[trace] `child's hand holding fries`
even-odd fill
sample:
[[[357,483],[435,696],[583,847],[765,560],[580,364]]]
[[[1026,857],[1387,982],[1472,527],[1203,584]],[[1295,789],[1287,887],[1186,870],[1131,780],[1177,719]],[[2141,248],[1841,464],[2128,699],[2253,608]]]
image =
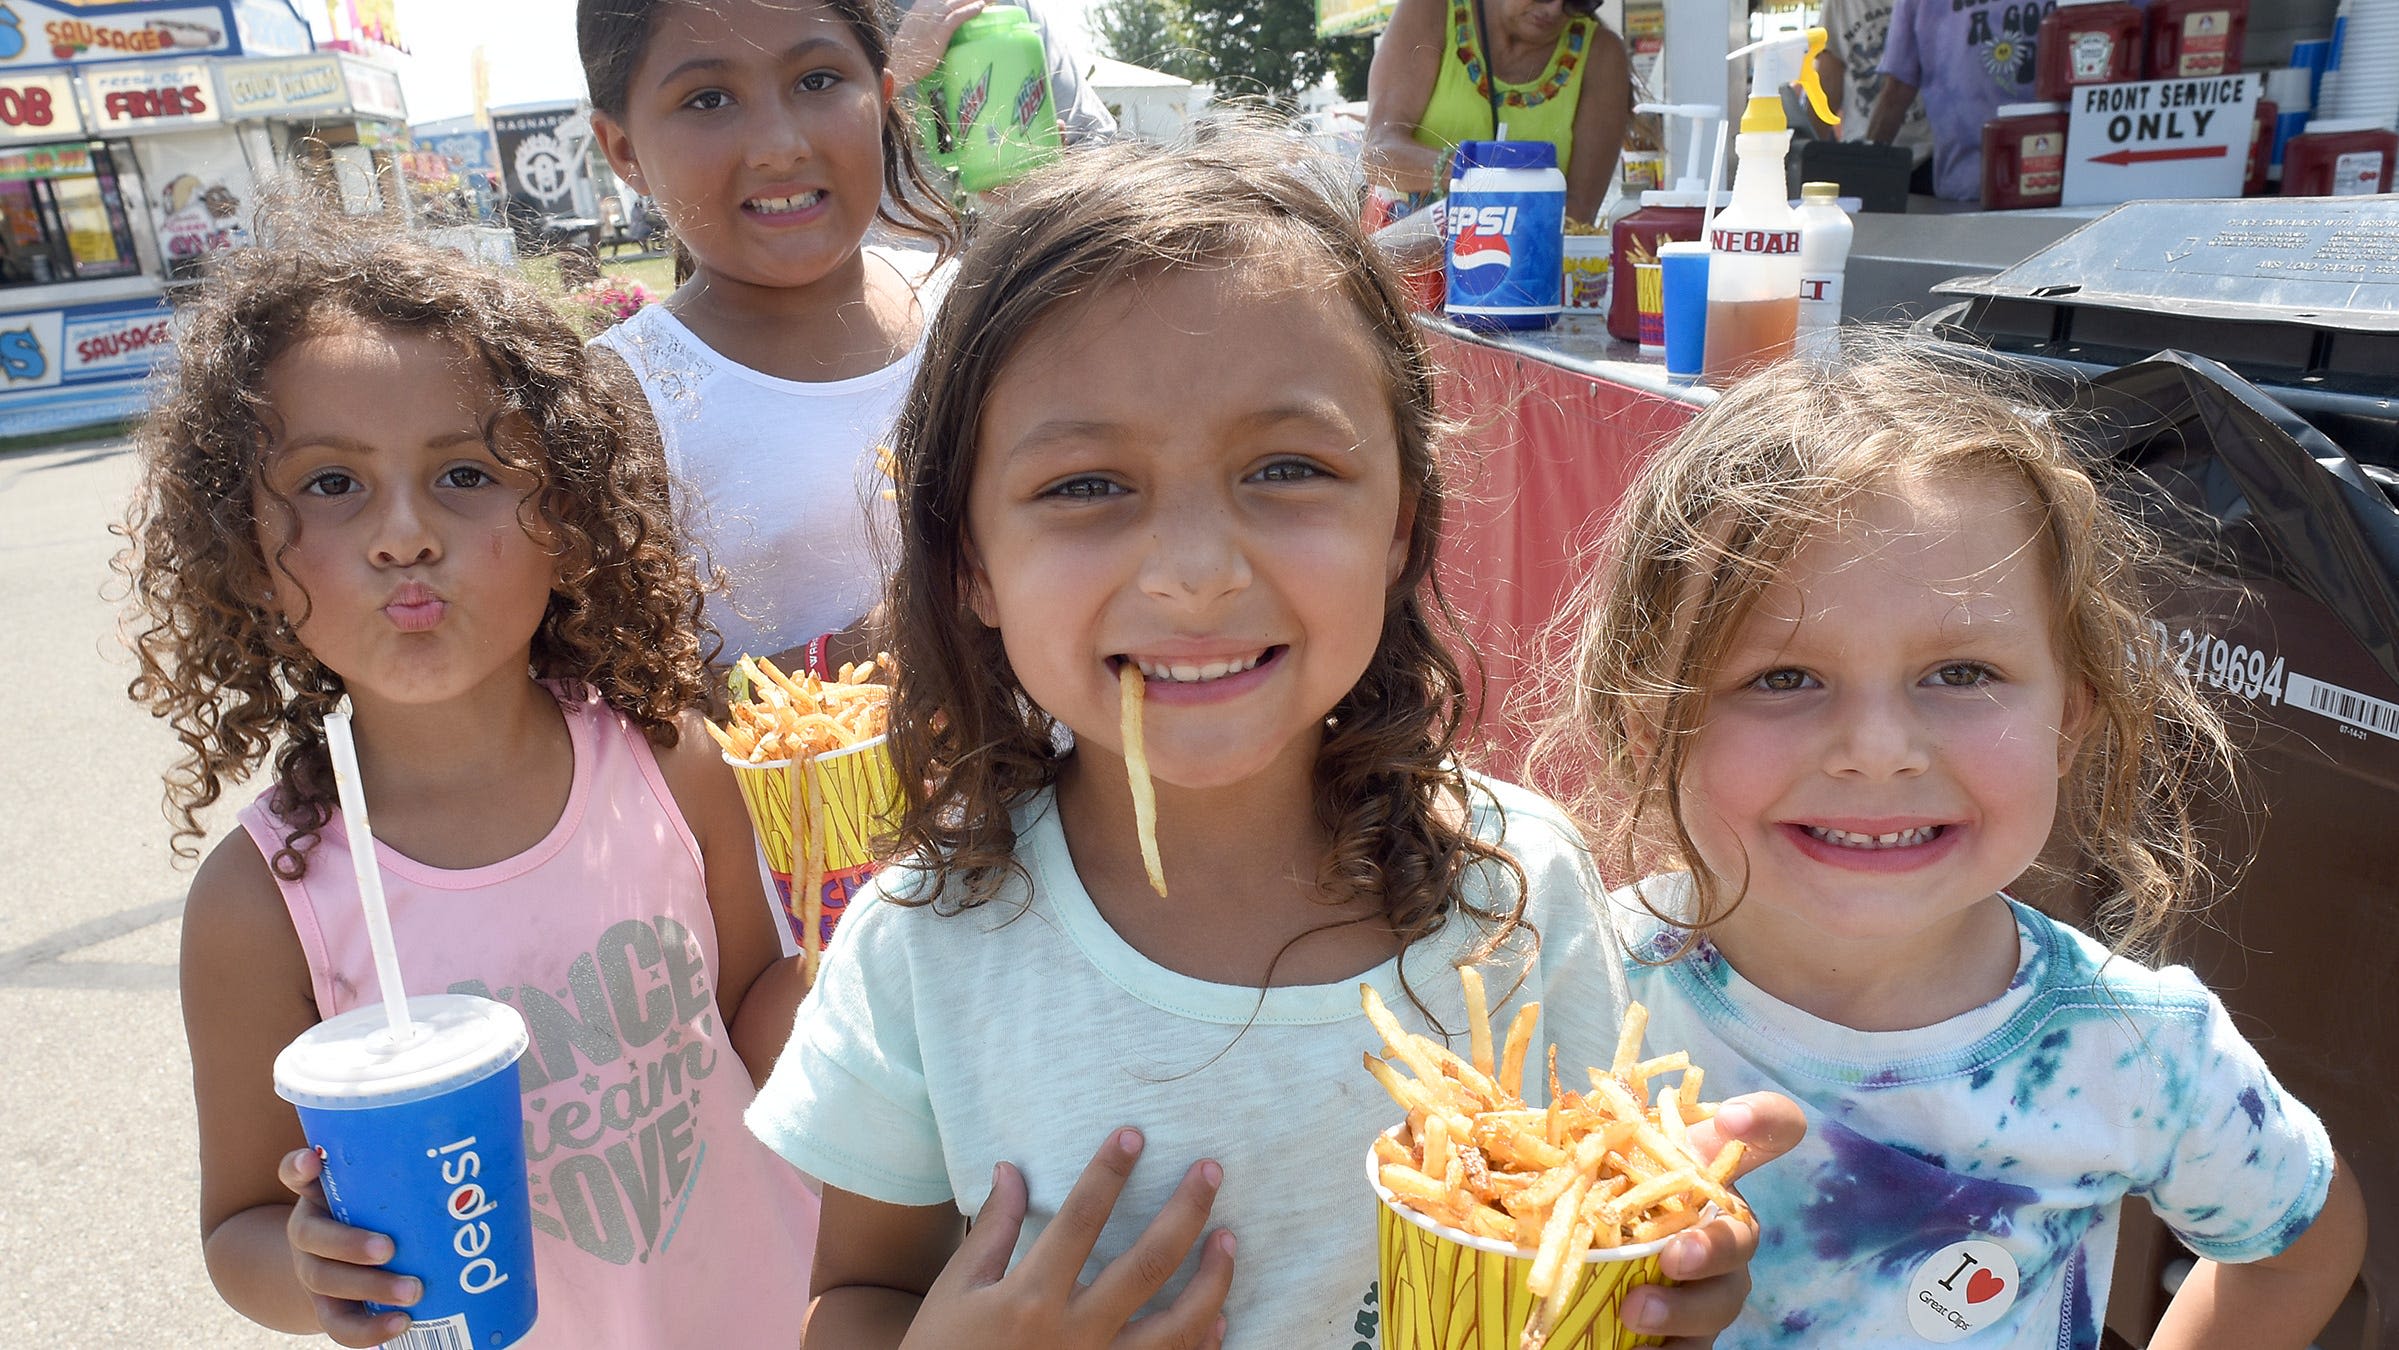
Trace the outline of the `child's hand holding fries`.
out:
[[[1461,970],[1468,1013],[1469,1058],[1400,1027],[1371,986],[1360,986],[1367,1016],[1383,1039],[1388,1059],[1367,1055],[1364,1064],[1407,1113],[1403,1128],[1374,1140],[1380,1182],[1398,1203],[1451,1228],[1533,1253],[1527,1287],[1541,1301],[1524,1327],[1524,1350],[1538,1350],[1572,1298],[1590,1251],[1652,1242],[1726,1215],[1743,1266],[1754,1249],[1755,1229],[1746,1206],[1727,1184],[1743,1169],[1749,1146],[1735,1135],[1762,1135],[1767,1158],[1787,1150],[1805,1130],[1792,1103],[1769,1095],[1728,1104],[1725,1132],[1714,1121],[1721,1108],[1699,1098],[1703,1076],[1683,1052],[1644,1060],[1639,1051],[1648,1016],[1638,1003],[1628,1010],[1613,1065],[1590,1070],[1588,1094],[1564,1089],[1549,1050],[1549,1106],[1531,1109],[1521,1095],[1522,1071],[1538,1015],[1537,1003],[1520,1008],[1495,1054],[1480,973]],[[1729,1322],[1743,1290],[1735,1288],[1720,1320],[1700,1309],[1692,1331],[1717,1330]],[[1624,1309],[1626,1325],[1639,1326],[1634,1299],[1665,1294],[1638,1290]],[[1734,1269],[1711,1259],[1712,1270],[1667,1272],[1682,1279]],[[1661,1323],[1643,1330],[1686,1330]]]

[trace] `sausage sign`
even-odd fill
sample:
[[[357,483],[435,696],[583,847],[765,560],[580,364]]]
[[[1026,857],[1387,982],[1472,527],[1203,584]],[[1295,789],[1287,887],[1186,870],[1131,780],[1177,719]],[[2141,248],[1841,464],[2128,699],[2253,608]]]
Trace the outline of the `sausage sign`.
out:
[[[2062,205],[2111,204],[2135,199],[2240,196],[2263,75],[2248,74],[2087,86],[2072,90]]]

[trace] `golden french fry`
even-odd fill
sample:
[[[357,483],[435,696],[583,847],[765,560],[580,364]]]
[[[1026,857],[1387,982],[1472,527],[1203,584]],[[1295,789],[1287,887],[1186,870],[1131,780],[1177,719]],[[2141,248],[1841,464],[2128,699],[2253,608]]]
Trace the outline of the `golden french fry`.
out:
[[[1497,1078],[1498,1084],[1507,1094],[1521,1098],[1521,1081],[1523,1060],[1529,1049],[1533,1032],[1538,1020],[1539,1004],[1534,1002],[1522,1005],[1513,1019],[1506,1035]]]
[[[1375,1139],[1374,1150],[1376,1156],[1384,1162],[1413,1168],[1416,1160],[1409,1147],[1389,1134],[1378,1134]]]
[[[1361,984],[1361,1004],[1370,1023],[1382,1038],[1387,1050],[1397,1057],[1430,1089],[1445,1081],[1430,1042],[1408,1032],[1400,1026],[1371,985]]]
[[[1494,1072],[1493,1046],[1485,987],[1480,972],[1471,967],[1460,968],[1460,977],[1468,1019],[1471,1061],[1474,1067],[1487,1081]]]
[[[1397,1197],[1431,1206],[1442,1213],[1448,1211],[1450,1194],[1442,1182],[1411,1167],[1386,1163],[1377,1173],[1383,1185]]]
[[[1143,741],[1144,676],[1131,660],[1126,660],[1120,669],[1120,731],[1134,809],[1136,833],[1147,879],[1152,889],[1162,898],[1168,894],[1156,838],[1156,799]]]
[[[1645,1098],[1646,1094],[1641,1078],[1640,1046],[1646,1031],[1648,1016],[1645,1006],[1635,1002],[1628,1005],[1620,1032],[1620,1038],[1611,1070],[1611,1075],[1624,1082],[1637,1098]]]

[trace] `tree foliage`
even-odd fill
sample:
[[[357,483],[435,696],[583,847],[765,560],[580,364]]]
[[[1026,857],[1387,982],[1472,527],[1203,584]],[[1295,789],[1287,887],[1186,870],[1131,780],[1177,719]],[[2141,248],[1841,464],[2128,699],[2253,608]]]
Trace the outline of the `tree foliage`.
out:
[[[1192,45],[1183,19],[1184,0],[1100,0],[1086,15],[1102,51],[1115,59],[1197,81],[1211,78],[1205,63]]]

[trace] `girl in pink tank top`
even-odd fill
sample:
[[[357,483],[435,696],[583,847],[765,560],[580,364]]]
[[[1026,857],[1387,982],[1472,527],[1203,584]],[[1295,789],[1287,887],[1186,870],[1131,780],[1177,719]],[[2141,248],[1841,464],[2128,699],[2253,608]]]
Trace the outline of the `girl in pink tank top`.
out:
[[[796,1345],[815,1238],[816,1202],[803,1180],[746,1133],[741,1114],[787,1037],[804,984],[796,961],[782,958],[757,879],[750,830],[734,780],[689,712],[704,690],[696,573],[684,559],[656,434],[638,391],[528,289],[442,251],[353,222],[293,218],[213,272],[179,342],[180,365],[139,436],[146,471],[124,562],[138,607],[136,696],[175,727],[188,752],[167,786],[187,854],[200,811],[274,752],[275,780],[201,866],[186,907],[182,989],[200,1123],[202,1244],[212,1279],[229,1305],[262,1325],[419,1350],[406,1315],[362,1306],[415,1302],[414,1281],[385,1270],[390,1240],[333,1221],[295,1113],[272,1090],[272,1057],[314,1022],[381,1000],[322,736],[323,714],[348,695],[403,974],[412,992],[463,991],[511,1003],[532,1038],[520,1064],[540,1317],[521,1347]]]

